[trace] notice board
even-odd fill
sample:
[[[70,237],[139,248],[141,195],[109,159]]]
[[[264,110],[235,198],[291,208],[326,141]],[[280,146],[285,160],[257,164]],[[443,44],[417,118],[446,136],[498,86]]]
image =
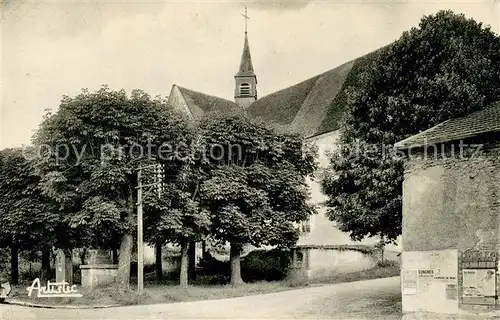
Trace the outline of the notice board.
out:
[[[495,305],[496,301],[496,284],[497,262],[497,254],[495,251],[470,249],[466,251],[462,254],[463,293],[463,304],[489,305]]]
[[[404,312],[415,311],[442,312],[455,312],[458,308],[458,251],[454,249],[447,250],[427,251],[407,251],[402,253],[401,287]]]

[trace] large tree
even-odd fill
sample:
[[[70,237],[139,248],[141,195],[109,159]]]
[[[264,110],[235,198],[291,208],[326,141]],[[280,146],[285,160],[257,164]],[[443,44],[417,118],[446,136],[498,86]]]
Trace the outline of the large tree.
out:
[[[0,150],[0,193],[2,197],[0,204],[0,240],[3,245],[11,248],[11,281],[16,285],[18,281],[18,254],[20,250],[40,250],[47,252],[57,242],[58,236],[64,229],[60,222],[60,217],[49,199],[43,196],[39,185],[40,179],[34,168],[33,163],[25,151],[20,148]],[[46,271],[49,267],[44,260],[42,271]],[[41,277],[46,278],[45,272]]]
[[[183,140],[189,130],[185,119],[160,98],[153,100],[142,91],[134,90],[129,97],[124,90],[116,92],[104,87],[93,93],[86,90],[74,97],[64,97],[57,113],[47,116],[34,139],[38,156],[37,166],[41,174],[44,193],[56,202],[59,210],[64,216],[64,220],[70,228],[78,230],[89,246],[107,248],[111,247],[116,238],[120,238],[118,285],[129,287],[131,255],[135,228],[137,168],[157,162],[170,166],[173,162],[172,157],[158,155],[170,150]]]
[[[403,165],[392,146],[395,142],[420,132],[448,119],[479,110],[491,102],[500,99],[500,39],[490,29],[473,20],[449,11],[441,11],[436,14],[424,17],[418,26],[405,33],[394,43],[378,51],[370,62],[356,74],[348,76],[357,78],[354,86],[344,89],[349,93],[347,119],[342,131],[339,150],[331,157],[331,165],[322,182],[323,191],[328,197],[328,216],[339,223],[340,229],[350,233],[352,238],[359,240],[367,236],[381,236],[388,240],[394,240],[401,234]]]
[[[298,238],[298,231],[294,224],[306,219],[315,212],[314,207],[308,204],[309,192],[305,178],[312,173],[316,167],[314,150],[308,146],[300,135],[285,131],[283,128],[273,127],[251,118],[243,113],[235,112],[227,114],[214,113],[206,116],[201,122],[201,140],[204,147],[204,156],[207,162],[207,179],[202,182],[200,188],[200,195],[203,204],[211,213],[212,226],[211,236],[223,243],[230,243],[231,282],[234,286],[242,283],[240,267],[240,255],[244,245],[249,244],[256,246],[268,245],[285,247],[294,245]]]

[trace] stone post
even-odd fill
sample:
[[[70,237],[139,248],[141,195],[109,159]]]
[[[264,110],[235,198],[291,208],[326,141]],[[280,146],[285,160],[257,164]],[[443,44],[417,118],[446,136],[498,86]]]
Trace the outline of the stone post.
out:
[[[56,270],[56,282],[62,282],[66,281],[66,259],[64,251],[62,249],[58,249],[56,255],[55,272]]]

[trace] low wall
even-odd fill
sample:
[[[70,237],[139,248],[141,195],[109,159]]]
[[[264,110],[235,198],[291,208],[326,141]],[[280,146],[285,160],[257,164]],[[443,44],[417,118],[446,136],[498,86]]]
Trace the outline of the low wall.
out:
[[[338,274],[354,272],[368,269],[374,267],[377,262],[372,253],[365,253],[360,251],[347,249],[309,249],[309,258],[308,275],[309,279],[320,278],[326,277]]]
[[[118,274],[118,265],[101,264],[99,265],[80,265],[81,273],[81,281],[82,287],[84,287],[92,289],[98,286],[111,284],[115,282]]]

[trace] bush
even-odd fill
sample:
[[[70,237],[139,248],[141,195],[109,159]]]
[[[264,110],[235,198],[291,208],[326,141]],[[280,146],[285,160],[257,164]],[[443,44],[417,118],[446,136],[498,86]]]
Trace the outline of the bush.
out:
[[[281,250],[274,249],[272,250],[260,250],[251,252],[241,260],[241,274],[242,278],[245,282],[268,281],[276,281],[285,279],[291,262],[291,257],[290,252]],[[230,277],[230,261],[220,261],[216,259],[208,253],[200,262],[200,276],[206,284],[225,284],[229,283]]]
[[[245,282],[252,282],[265,280],[266,281],[277,281],[285,279],[291,264],[291,255],[289,251],[275,249],[271,250],[261,250],[250,252],[247,256],[243,258],[241,263],[242,277]]]
[[[211,284],[216,284],[215,281],[219,281],[218,284],[225,284],[229,283],[230,275],[230,261],[220,261],[216,259],[208,252],[207,252],[200,261],[199,265],[200,269],[199,275],[201,279],[203,279]]]
[[[377,262],[376,266],[382,268],[395,267],[397,264],[397,262],[392,260],[382,260]]]
[[[145,274],[152,273],[156,271],[154,262],[153,264],[145,264],[144,266],[143,273]],[[136,261],[132,261],[131,264],[131,276],[136,277],[137,277],[137,263]]]

